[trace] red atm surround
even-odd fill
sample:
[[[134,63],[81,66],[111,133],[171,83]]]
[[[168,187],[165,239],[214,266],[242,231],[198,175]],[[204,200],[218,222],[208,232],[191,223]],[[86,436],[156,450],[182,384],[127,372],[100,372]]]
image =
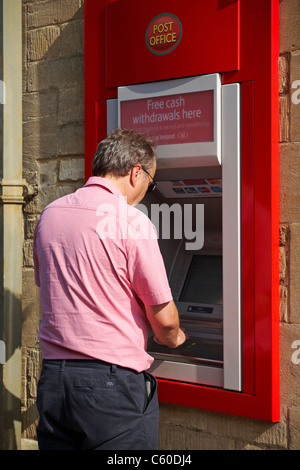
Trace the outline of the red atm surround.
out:
[[[159,379],[159,401],[279,422],[279,326],[278,205],[278,174],[279,170],[278,149],[278,67],[279,45],[279,0],[190,0],[188,5],[180,0],[153,0],[147,3],[136,0],[85,0],[85,105],[86,179],[91,175],[91,162],[98,142],[106,136],[106,99],[117,98],[117,87],[126,85],[214,73],[221,73],[223,84],[237,82],[241,84],[242,196],[242,294],[243,392],[233,392],[205,386]],[[178,19],[182,27],[182,34],[179,44],[169,53],[162,55],[151,52],[147,46],[145,38],[147,27],[154,18],[165,13],[170,13]]]

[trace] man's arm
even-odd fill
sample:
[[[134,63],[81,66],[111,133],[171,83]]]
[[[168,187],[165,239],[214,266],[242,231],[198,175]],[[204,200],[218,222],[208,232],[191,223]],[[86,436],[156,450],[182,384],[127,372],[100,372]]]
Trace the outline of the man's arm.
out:
[[[158,305],[145,306],[147,317],[155,336],[155,341],[160,344],[162,344],[171,348],[175,348],[184,343],[187,338],[185,332],[180,327],[178,310],[173,300],[172,301]]]

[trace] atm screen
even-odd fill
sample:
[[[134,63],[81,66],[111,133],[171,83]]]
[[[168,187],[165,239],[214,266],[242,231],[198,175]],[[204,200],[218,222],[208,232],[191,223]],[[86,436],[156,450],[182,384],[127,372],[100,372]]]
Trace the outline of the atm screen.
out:
[[[191,262],[183,288],[180,296],[179,301],[184,302],[202,303],[209,304],[222,305],[222,257],[215,255],[194,255]]]

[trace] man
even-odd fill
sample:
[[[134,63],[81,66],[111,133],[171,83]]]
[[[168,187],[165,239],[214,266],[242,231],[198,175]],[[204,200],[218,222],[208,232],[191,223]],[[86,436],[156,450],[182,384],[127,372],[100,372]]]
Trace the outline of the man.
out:
[[[97,449],[157,449],[158,407],[155,378],[147,372],[153,360],[145,351],[150,323],[157,342],[175,348],[185,341],[185,333],[180,329],[178,313],[172,298],[153,225],[148,218],[134,207],[153,186],[156,163],[153,143],[135,131],[120,129],[113,132],[99,144],[92,165],[92,175],[83,188],[52,203],[44,211],[34,233],[35,279],[40,291],[43,314],[40,327],[40,343],[43,356],[43,366],[38,386],[37,403],[40,419],[37,431],[40,450],[62,449],[71,450]]]

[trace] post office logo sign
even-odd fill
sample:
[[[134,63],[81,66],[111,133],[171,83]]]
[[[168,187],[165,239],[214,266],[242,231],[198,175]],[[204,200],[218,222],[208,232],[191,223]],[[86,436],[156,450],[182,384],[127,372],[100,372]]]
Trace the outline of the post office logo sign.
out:
[[[165,13],[157,16],[152,20],[148,26],[146,33],[146,43],[148,48],[153,54],[160,55],[165,55],[170,53],[177,47],[181,40],[182,34],[182,26],[179,20],[174,14]]]

